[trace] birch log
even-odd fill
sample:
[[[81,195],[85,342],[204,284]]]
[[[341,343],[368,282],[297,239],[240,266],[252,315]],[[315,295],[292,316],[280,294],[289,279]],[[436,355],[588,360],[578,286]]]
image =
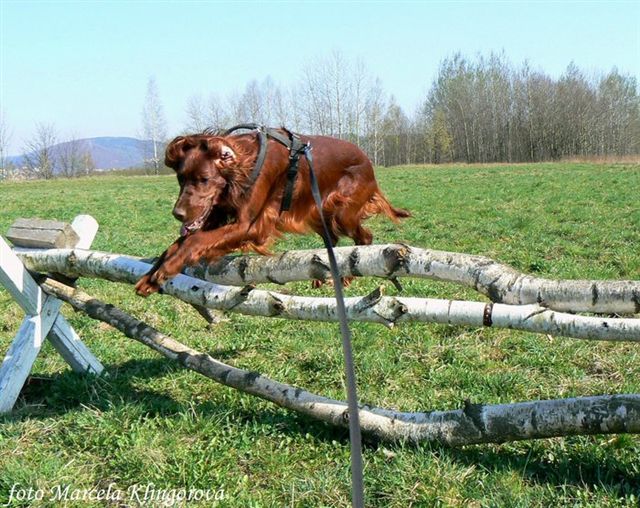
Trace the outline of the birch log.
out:
[[[487,257],[391,244],[335,248],[335,252],[342,276],[372,276],[393,278],[406,276],[452,282],[472,288],[490,298],[493,302],[517,305],[537,303],[554,310],[576,312],[610,313],[627,314],[640,313],[640,281],[550,280],[521,273],[507,265],[499,263]],[[256,256],[228,256],[213,264],[188,268],[185,273],[216,283],[236,285],[271,282],[280,283],[312,279],[323,280],[330,276],[326,250],[313,250],[291,251],[270,257]]]
[[[362,407],[359,413],[361,428],[366,435],[386,441],[435,442],[449,446],[485,443],[496,443],[518,440],[584,434],[640,433],[640,395],[628,394],[586,397],[495,405],[465,403],[462,409],[446,411],[402,412],[373,407]],[[92,317],[114,326],[127,336],[140,342],[169,358],[215,381],[335,426],[348,427],[346,403],[314,394],[303,389],[272,380],[258,373],[235,368],[178,342],[111,305],[105,304],[78,290],[48,279],[41,284],[44,290]]]
[[[378,290],[367,296],[345,298],[347,315],[350,320],[380,323],[389,327],[401,322],[431,322],[458,325],[499,327],[578,338],[614,341],[640,341],[640,319],[591,317],[555,312],[537,304],[520,305],[405,297],[384,297]],[[259,290],[253,287],[222,286],[184,275],[179,275],[163,286],[163,291],[188,303],[214,309],[233,311],[249,315],[313,321],[338,321],[334,298],[291,296],[271,291]],[[29,269],[75,276],[97,277],[119,282],[134,283],[151,268],[149,264],[126,256],[79,250],[70,251],[58,250],[22,253],[21,257]]]
[[[407,276],[452,282],[473,288],[497,303],[520,305],[536,303],[557,311],[629,314],[640,313],[640,281],[550,280],[521,273],[510,267],[483,256],[424,249],[400,245],[374,245],[336,248],[335,252],[342,276],[375,276],[389,278]],[[324,279],[329,276],[328,259],[324,250],[291,251],[273,256],[227,256],[216,263],[187,269],[185,273],[216,283],[235,285],[255,284],[268,282],[279,283],[312,279]],[[72,261],[75,255],[71,250],[47,251],[19,250],[20,256],[30,269],[42,272],[55,256],[59,261],[66,257]]]

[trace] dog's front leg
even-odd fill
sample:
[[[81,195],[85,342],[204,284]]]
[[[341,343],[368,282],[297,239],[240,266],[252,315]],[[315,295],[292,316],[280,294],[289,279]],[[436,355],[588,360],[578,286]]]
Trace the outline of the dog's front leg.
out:
[[[172,258],[179,249],[184,240],[183,238],[180,238],[161,254],[152,267],[143,277],[139,279],[135,286],[135,289],[138,295],[145,297],[159,290],[164,280],[159,280],[158,275],[158,270],[163,266],[167,259]]]
[[[159,290],[163,283],[179,274],[184,266],[194,264],[204,257],[209,261],[227,254],[241,247],[245,242],[263,240],[257,232],[275,224],[273,219],[260,219],[253,224],[244,222],[230,224],[213,230],[196,232],[175,242],[163,255],[149,273],[139,280],[136,286],[136,290],[140,296],[147,296]]]
[[[165,282],[179,274],[185,266],[195,264],[205,253],[208,246],[218,241],[221,235],[220,231],[227,228],[223,227],[216,230],[208,231],[199,231],[186,237],[182,237],[169,247],[158,260],[150,271],[138,281],[135,288],[137,293],[141,296],[145,297],[158,291]]]

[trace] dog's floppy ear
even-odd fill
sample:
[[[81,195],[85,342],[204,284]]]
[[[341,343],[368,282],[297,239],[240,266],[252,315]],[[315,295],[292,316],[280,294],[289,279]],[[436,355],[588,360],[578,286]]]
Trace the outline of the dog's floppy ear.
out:
[[[222,138],[218,137],[203,139],[201,142],[201,149],[206,152],[207,156],[208,157],[213,160],[216,165],[222,168],[234,166],[237,162],[237,154],[233,147]]]
[[[165,153],[165,165],[177,171],[180,165],[184,160],[188,151],[195,147],[195,143],[191,137],[187,136],[178,136],[168,144]]]

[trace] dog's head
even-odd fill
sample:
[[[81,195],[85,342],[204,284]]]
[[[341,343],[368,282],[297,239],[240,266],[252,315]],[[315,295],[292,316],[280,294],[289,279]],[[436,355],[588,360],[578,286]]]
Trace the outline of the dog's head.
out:
[[[225,192],[228,185],[229,174],[237,163],[237,154],[231,142],[225,138],[210,135],[177,136],[167,147],[165,157],[165,164],[176,172],[180,188],[180,193],[173,210],[174,217],[182,223],[180,234],[184,236],[200,229],[205,225],[213,209],[219,203]]]

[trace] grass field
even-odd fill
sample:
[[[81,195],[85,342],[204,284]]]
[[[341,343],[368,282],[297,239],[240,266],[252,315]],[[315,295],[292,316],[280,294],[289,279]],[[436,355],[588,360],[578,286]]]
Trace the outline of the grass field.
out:
[[[48,490],[58,485],[81,489],[114,485],[123,491],[135,484],[160,488],[224,489],[224,506],[347,506],[349,502],[348,434],[214,383],[176,365],[113,330],[65,309],[66,316],[107,368],[107,375],[96,379],[73,375],[48,344],[42,350],[34,372],[51,380],[27,390],[13,415],[0,419],[0,504],[6,504],[13,484]],[[640,279],[640,164],[597,165],[576,163],[433,168],[407,167],[378,170],[380,183],[395,205],[411,209],[415,216],[398,226],[377,218],[371,221],[377,243],[400,241],[417,246],[487,255],[523,271],[554,278]],[[410,411],[459,408],[465,401],[493,403],[622,392],[640,392],[640,357],[638,345],[596,343],[510,331],[433,325],[403,325],[391,331],[374,324],[357,323],[352,326],[361,402]],[[364,451],[367,506],[390,507],[425,506],[637,506],[640,498],[640,437],[624,435],[568,438],[451,449],[366,442]],[[192,308],[168,297],[137,298],[130,286],[82,279],[81,288],[123,308],[183,342],[224,361],[333,398],[344,398],[341,347],[336,325],[230,315],[228,321],[209,331]],[[32,216],[70,220],[78,213],[91,213],[102,226],[94,244],[95,249],[149,256],[157,255],[178,233],[170,212],[177,186],[172,177],[101,177],[85,179],[0,184],[0,233],[17,217]],[[437,282],[406,280],[405,295],[481,299],[473,291]],[[5,351],[21,320],[21,310],[0,290],[0,351]],[[321,247],[319,237],[286,237],[275,249]],[[358,279],[346,292],[351,295],[369,293],[380,281]],[[308,283],[294,283],[284,289],[293,293],[331,295],[331,288],[311,290]],[[11,506],[49,506],[46,501]],[[90,506],[82,501],[68,506]],[[396,291],[387,283],[388,295]]]

